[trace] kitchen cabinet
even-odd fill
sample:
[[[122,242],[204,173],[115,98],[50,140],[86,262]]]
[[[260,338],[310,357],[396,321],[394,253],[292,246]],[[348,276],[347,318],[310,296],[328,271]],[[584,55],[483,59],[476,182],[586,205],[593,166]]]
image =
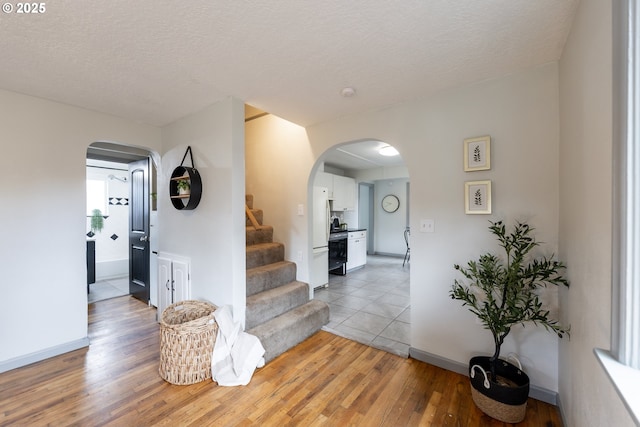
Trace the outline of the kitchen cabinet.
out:
[[[353,178],[322,172],[318,172],[314,182],[314,186],[323,187],[327,188],[328,192],[328,197],[332,202],[332,211],[350,211],[355,210],[357,201],[356,192],[356,182]]]
[[[347,266],[346,264],[347,271],[362,267],[366,265],[367,249],[367,230],[359,230],[357,231],[351,231],[348,233],[347,250]]]
[[[333,175],[333,202],[332,211],[348,211],[355,210],[356,202],[356,186],[355,179],[337,175]]]
[[[327,188],[328,192],[328,199],[333,199],[333,179],[334,175],[324,172],[317,172],[316,179],[314,183],[315,186]]]
[[[190,261],[186,258],[169,254],[164,254],[160,253],[158,256],[158,308],[157,313],[160,318],[164,309],[173,303],[190,299]]]

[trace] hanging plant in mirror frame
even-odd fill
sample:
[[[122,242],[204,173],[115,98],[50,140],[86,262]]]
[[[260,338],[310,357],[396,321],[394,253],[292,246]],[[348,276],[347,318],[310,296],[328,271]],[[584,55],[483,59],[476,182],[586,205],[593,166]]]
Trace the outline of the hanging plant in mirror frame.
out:
[[[177,185],[178,193],[181,195],[186,195],[190,193],[190,181],[185,179],[182,179],[177,181]]]

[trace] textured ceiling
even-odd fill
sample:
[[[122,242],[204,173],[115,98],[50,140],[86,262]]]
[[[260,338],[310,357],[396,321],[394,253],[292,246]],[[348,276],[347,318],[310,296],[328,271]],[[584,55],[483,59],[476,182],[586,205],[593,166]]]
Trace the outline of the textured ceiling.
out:
[[[321,159],[326,165],[345,170],[356,170],[373,169],[381,167],[391,167],[405,165],[404,161],[400,155],[392,156],[384,156],[379,153],[379,149],[390,144],[379,141],[362,141],[354,143],[343,145],[337,148],[332,148],[322,155]]]
[[[559,59],[579,0],[489,0],[477,1],[425,0],[307,0],[245,1],[198,0],[182,1],[156,0],[120,0],[98,1],[57,0],[45,2],[46,12],[39,14],[0,13],[0,87],[160,126],[197,111],[230,95],[303,126],[362,111],[372,110],[448,88],[498,76]],[[346,99],[339,94],[344,86],[356,88],[357,95]]]

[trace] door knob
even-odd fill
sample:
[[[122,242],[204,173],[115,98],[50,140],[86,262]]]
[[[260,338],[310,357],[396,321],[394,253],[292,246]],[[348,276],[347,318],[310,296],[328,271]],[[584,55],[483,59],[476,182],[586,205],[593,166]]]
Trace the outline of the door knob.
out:
[[[141,236],[139,240],[142,242],[147,242],[148,240],[148,236],[144,235],[145,236]]]

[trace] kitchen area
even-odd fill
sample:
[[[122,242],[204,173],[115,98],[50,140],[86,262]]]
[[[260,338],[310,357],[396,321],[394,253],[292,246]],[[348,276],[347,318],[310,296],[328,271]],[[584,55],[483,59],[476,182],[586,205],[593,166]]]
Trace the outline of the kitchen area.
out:
[[[404,357],[408,355],[411,317],[409,276],[410,264],[404,258],[408,248],[404,235],[408,227],[409,181],[402,174],[402,170],[392,178],[387,178],[380,168],[372,169],[342,169],[332,165],[322,165],[313,182],[313,230],[313,260],[309,277],[315,298],[325,301],[330,306],[330,322],[323,329],[336,334]]]
[[[352,218],[357,204],[357,186],[354,178],[323,172],[318,172],[313,189],[313,261],[310,281],[313,288],[328,287],[330,274],[343,276],[351,271],[364,267],[367,261],[367,229],[356,225],[350,227],[344,218]]]

